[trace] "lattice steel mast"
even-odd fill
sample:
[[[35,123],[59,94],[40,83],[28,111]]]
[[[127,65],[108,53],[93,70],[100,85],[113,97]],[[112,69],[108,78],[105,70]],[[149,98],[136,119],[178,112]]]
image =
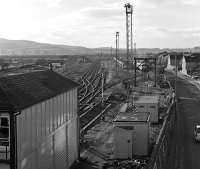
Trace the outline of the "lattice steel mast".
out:
[[[124,6],[126,10],[126,40],[127,56],[127,67],[128,69],[128,65],[131,63],[132,66],[131,60],[132,62],[133,52],[133,40],[132,25],[132,19],[133,7],[130,3],[126,3],[128,4],[124,4],[126,5]]]
[[[118,65],[117,61],[119,58],[119,32],[116,32],[116,73],[118,76]]]

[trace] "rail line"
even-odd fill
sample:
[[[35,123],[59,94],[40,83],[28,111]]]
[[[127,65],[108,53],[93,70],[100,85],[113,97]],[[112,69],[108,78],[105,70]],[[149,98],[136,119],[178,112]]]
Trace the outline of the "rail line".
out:
[[[94,124],[95,121],[99,119],[99,117],[112,105],[106,105],[106,107],[102,107],[101,102],[101,100],[95,101],[95,98],[99,96],[102,91],[101,87],[102,83],[102,72],[101,67],[99,61],[98,63],[94,63],[86,73],[81,77],[81,81],[80,82],[81,84],[79,88],[79,105],[80,125],[80,131],[81,135],[90,128],[91,125]],[[102,110],[103,108],[103,112]]]
[[[102,112],[101,109],[102,111],[101,103],[98,103],[95,107],[86,113],[81,116],[80,117],[80,133],[81,135],[99,119],[106,111],[107,110],[111,107],[111,104],[109,104],[105,107],[104,107]]]

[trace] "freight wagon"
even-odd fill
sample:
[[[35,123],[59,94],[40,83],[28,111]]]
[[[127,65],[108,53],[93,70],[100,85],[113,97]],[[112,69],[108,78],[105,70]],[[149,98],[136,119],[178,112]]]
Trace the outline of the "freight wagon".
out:
[[[77,90],[78,84],[50,70],[45,71],[41,71],[12,75],[0,78],[0,168],[4,166],[10,169],[69,169],[78,157],[79,148],[78,146],[79,139],[77,107]]]

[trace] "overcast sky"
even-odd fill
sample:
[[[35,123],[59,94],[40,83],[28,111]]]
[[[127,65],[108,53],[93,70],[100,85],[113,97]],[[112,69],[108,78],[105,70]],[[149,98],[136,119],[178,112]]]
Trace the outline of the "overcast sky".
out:
[[[42,42],[90,47],[115,46],[115,32],[120,31],[120,47],[125,47],[125,14],[124,3],[129,2],[134,6],[133,21],[133,26],[134,42],[136,42],[138,47],[156,47],[163,48],[168,47],[172,48],[181,47],[186,47],[200,46],[200,0],[131,0],[127,1],[119,0],[0,0],[0,38],[17,39],[24,39]]]

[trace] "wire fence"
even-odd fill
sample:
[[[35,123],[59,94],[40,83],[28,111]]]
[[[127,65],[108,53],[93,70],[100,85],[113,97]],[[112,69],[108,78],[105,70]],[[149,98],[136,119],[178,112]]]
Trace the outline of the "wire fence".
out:
[[[166,118],[165,119],[159,135],[157,139],[156,143],[151,156],[150,160],[146,169],[167,169],[168,163],[168,156],[171,144],[173,134],[174,128],[175,130],[176,117],[175,98],[173,97],[171,101],[170,105],[168,109]]]

